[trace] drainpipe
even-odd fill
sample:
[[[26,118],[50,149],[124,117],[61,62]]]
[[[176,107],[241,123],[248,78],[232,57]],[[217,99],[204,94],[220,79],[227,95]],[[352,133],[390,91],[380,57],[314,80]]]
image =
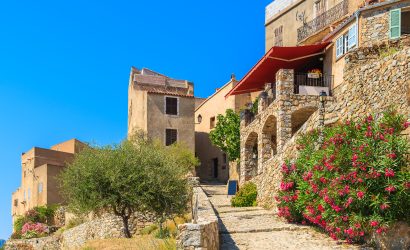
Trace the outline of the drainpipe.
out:
[[[356,24],[356,37],[357,41],[356,42],[356,46],[359,47],[359,16],[360,12],[359,10],[355,12]]]

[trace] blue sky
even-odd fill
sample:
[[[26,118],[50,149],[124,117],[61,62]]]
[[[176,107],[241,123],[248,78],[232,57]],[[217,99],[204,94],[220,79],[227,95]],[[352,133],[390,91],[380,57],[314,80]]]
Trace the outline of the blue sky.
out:
[[[0,238],[8,238],[11,232],[11,194],[20,184],[21,172],[20,155],[34,146],[45,147],[73,138],[100,144],[117,143],[126,136],[127,122],[127,89],[129,72],[132,65],[138,68],[146,67],[178,79],[186,79],[194,82],[196,96],[206,97],[230,79],[230,73],[235,73],[239,79],[251,68],[264,53],[264,8],[271,0],[257,1],[234,0],[212,1],[94,1],[90,0],[50,1],[1,1],[0,6],[0,161],[1,174],[0,189]]]

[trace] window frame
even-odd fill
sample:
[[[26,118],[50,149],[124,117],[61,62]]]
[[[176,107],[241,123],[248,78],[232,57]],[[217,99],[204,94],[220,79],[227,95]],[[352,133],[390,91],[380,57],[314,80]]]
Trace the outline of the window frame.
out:
[[[165,138],[164,142],[165,146],[170,146],[179,141],[179,130],[174,128],[165,128]],[[169,130],[175,130],[176,132],[176,140],[172,143],[168,145],[167,144],[167,131]]]
[[[342,57],[348,52],[358,46],[358,35],[357,30],[358,30],[357,26],[357,22],[356,22],[350,26],[347,30],[346,32],[339,36],[336,40],[336,48],[335,52],[336,56],[336,60],[340,59]],[[352,36],[348,35],[351,34]]]
[[[173,96],[164,96],[164,114],[168,116],[179,116],[180,110],[179,111],[179,106],[180,102],[179,101],[179,97]],[[167,111],[167,98],[177,99],[176,100],[176,114],[168,114]]]
[[[357,46],[357,23],[355,23],[348,29],[347,46],[348,51],[352,49]]]
[[[38,191],[37,189],[39,195],[40,194],[43,192],[43,184],[44,183],[40,182],[38,184]]]
[[[337,59],[343,56],[344,54],[344,35],[339,36],[336,40],[336,57]]]
[[[217,117],[214,116],[210,117],[210,129],[211,129],[215,128],[216,124],[216,118]]]

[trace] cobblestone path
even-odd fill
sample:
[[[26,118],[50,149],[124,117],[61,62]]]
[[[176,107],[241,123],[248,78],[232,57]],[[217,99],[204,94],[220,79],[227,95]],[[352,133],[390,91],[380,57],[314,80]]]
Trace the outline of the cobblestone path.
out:
[[[244,208],[235,208],[230,206],[230,198],[226,197],[226,185],[201,185],[207,194],[219,218],[219,225],[221,237],[221,250],[243,249],[256,250],[266,250],[273,249],[277,250],[284,249],[316,249],[359,249],[348,245],[338,245],[336,242],[325,235],[314,231],[311,227],[289,224],[277,217],[270,211],[258,207]]]

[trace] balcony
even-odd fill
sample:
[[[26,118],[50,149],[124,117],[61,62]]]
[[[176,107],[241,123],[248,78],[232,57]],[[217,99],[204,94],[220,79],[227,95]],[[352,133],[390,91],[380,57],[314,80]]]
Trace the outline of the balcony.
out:
[[[323,13],[314,19],[308,22],[301,27],[297,31],[297,41],[300,42],[328,26],[339,20],[348,14],[348,0],[344,0],[336,5],[334,7]]]
[[[319,74],[315,73],[295,73],[294,82],[294,94],[307,95],[319,95],[321,91],[325,91],[328,96],[332,95],[331,87],[333,83],[334,76],[320,73]]]

